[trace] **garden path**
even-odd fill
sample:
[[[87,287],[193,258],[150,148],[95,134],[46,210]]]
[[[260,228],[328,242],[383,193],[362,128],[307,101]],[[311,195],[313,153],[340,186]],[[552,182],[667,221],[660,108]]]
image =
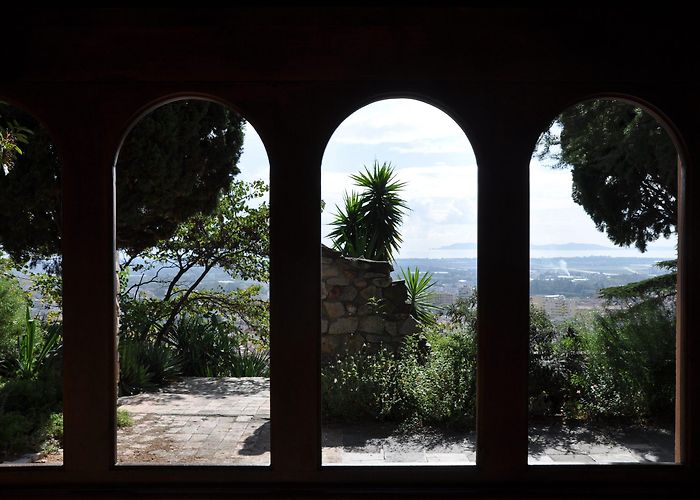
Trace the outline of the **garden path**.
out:
[[[270,399],[269,378],[187,378],[154,392],[119,398],[118,406],[129,411],[135,424],[117,432],[118,464],[187,464],[270,465]],[[322,458],[324,465],[452,464],[467,465],[475,464],[475,434],[471,432],[424,432],[401,434],[391,424],[324,424]],[[649,463],[673,461],[673,435],[670,431],[654,429],[548,425],[543,424],[530,427],[529,464]],[[60,462],[62,457],[55,455],[41,460],[50,463]]]

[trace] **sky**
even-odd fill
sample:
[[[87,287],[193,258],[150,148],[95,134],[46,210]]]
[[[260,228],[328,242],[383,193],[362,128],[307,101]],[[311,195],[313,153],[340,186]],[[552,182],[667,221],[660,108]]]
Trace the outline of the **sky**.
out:
[[[406,183],[403,196],[411,210],[405,215],[401,230],[403,241],[398,258],[476,257],[476,250],[441,248],[458,243],[477,243],[477,165],[471,145],[460,127],[444,112],[423,102],[409,99],[388,99],[365,106],[352,114],[339,125],[328,143],[322,162],[322,198],[327,204],[322,216],[321,236],[324,243],[331,244],[326,237],[337,206],[342,206],[342,193],[352,187],[350,177],[375,161],[390,162],[395,168],[397,179]],[[633,248],[623,249],[616,247],[595,226],[584,210],[571,199],[571,172],[564,169],[553,169],[534,158],[530,165],[530,207],[531,245],[586,243],[605,246],[611,249],[572,251],[531,250],[531,257],[593,255],[673,257],[675,240],[661,240],[652,244],[644,255]],[[247,123],[245,131],[244,151],[239,163],[241,170],[239,178],[249,180],[261,178],[269,181],[269,165],[262,142],[253,128]]]

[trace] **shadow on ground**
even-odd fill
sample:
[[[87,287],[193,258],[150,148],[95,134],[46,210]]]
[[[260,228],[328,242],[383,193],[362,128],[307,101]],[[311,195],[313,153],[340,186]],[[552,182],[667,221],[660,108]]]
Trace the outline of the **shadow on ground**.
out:
[[[376,453],[382,449],[397,452],[411,453],[416,451],[442,453],[458,453],[475,450],[476,438],[474,431],[443,431],[431,429],[406,430],[395,424],[381,423],[354,423],[350,424],[335,423],[324,425],[322,436],[322,447],[342,447],[345,451],[354,452]]]
[[[546,423],[541,423],[529,426],[529,435],[528,452],[531,457],[537,458],[549,454],[575,454],[608,453],[612,455],[619,453],[628,453],[640,462],[674,462],[674,433],[669,429],[631,425],[627,426],[617,425],[589,424],[567,425],[557,421]]]
[[[270,451],[270,421],[266,421],[244,440],[243,446],[239,452],[240,455],[250,456],[253,455],[261,455]]]
[[[170,394],[196,394],[200,396],[211,397],[216,398],[224,396],[238,396],[257,395],[265,391],[269,391],[269,378],[255,377],[241,378],[219,377],[221,378],[199,377],[187,377],[170,384],[164,389]]]

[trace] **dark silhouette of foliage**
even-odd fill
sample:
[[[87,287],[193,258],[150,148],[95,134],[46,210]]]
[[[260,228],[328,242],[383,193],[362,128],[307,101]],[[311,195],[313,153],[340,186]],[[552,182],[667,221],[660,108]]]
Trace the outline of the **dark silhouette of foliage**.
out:
[[[555,121],[552,128],[542,136],[538,155],[540,159],[547,157],[556,160],[556,168],[571,168],[573,185],[572,197],[591,217],[599,230],[604,231],[612,242],[620,246],[634,245],[644,253],[648,244],[662,236],[668,237],[676,231],[677,215],[677,168],[678,156],[671,138],[654,117],[640,108],[622,101],[599,99],[574,105],[563,112]]]
[[[216,208],[219,199],[239,171],[236,165],[242,151],[243,135],[243,120],[239,115],[218,104],[201,100],[183,100],[161,106],[140,119],[125,139],[116,165],[117,217],[117,246],[132,255],[140,252],[171,236],[182,222],[194,215],[210,213]],[[22,152],[13,151],[12,164],[0,168],[0,246],[18,262],[51,258],[60,253],[62,228],[60,179],[61,167],[59,156],[46,130],[30,114],[0,102],[0,115],[4,123],[11,122],[27,132],[20,146]]]
[[[12,151],[11,160],[5,161],[0,169],[0,247],[18,262],[51,257],[60,253],[61,222],[60,163],[56,150],[47,132],[34,117],[19,109],[4,103],[0,103],[0,115],[5,124],[10,123],[25,130],[26,134],[20,143],[19,148]]]

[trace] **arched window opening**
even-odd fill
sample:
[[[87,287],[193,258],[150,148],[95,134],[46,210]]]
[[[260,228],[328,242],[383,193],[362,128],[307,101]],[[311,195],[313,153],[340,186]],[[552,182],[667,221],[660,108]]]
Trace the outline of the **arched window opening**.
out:
[[[641,107],[621,100],[598,99],[577,104],[564,111],[541,137],[530,166],[530,255],[529,464],[558,464],[658,463],[674,461],[674,443],[677,238],[678,202],[678,152],[663,126]]]
[[[406,99],[390,99],[367,105],[350,116],[339,126],[327,145],[322,164],[322,254],[321,317],[323,449],[323,465],[467,465],[475,463],[477,169],[473,151],[462,129],[447,114],[423,102]]]
[[[0,100],[0,464],[61,464],[63,440],[63,371],[62,256],[61,249],[62,223],[61,160],[49,134],[33,115]]]
[[[187,99],[164,104],[141,118],[126,135],[116,160],[117,234],[120,321],[118,346],[119,370],[117,412],[117,463],[270,465],[269,355],[269,216],[268,193],[269,165],[263,144],[254,129],[237,113],[220,104],[202,99]]]

